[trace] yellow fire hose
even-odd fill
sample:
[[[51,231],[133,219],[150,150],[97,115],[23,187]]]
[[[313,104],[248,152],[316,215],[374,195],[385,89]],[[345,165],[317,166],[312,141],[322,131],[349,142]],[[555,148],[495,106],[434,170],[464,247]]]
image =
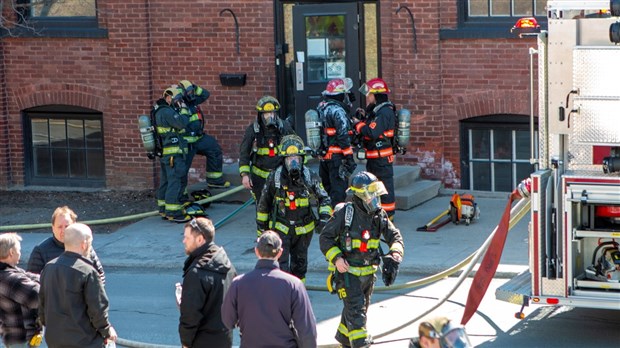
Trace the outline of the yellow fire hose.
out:
[[[155,211],[148,212],[124,216],[112,218],[84,221],[81,222],[88,225],[96,225],[116,223],[130,221],[158,215],[159,211],[155,210]],[[0,226],[0,232],[12,231],[10,232],[21,230],[36,229],[51,228],[51,223],[41,223],[39,224],[30,224],[7,226]],[[243,190],[245,188],[241,185],[221,193],[196,202],[194,203],[202,204],[214,201]]]

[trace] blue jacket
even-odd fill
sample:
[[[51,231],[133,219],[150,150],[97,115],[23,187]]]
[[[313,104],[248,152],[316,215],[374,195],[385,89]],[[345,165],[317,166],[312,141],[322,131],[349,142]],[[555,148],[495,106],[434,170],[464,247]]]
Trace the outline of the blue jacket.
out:
[[[222,322],[230,329],[239,326],[241,335],[241,342],[240,347],[283,347],[315,348],[317,335],[315,318],[307,292],[301,280],[279,269],[278,261],[267,259],[259,259],[253,271],[235,278],[223,301],[222,308]]]

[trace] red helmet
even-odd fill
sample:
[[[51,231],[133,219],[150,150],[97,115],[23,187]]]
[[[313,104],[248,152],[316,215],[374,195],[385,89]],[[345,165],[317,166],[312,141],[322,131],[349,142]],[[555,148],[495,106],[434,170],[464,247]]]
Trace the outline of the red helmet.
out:
[[[391,93],[386,83],[383,79],[379,78],[373,78],[361,87],[359,91],[365,95],[372,94],[386,94]]]
[[[321,93],[324,95],[336,95],[346,93],[348,93],[351,88],[353,84],[352,80],[349,78],[337,78],[329,81],[325,90]]]

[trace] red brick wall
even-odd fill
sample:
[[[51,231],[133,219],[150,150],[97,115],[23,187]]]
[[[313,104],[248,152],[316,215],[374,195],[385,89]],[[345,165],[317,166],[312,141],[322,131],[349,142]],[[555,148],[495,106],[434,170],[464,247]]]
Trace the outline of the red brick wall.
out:
[[[207,131],[219,139],[225,158],[237,160],[239,142],[247,125],[255,118],[254,103],[263,94],[275,94],[274,21],[273,0],[245,0],[180,2],[168,0],[108,0],[98,2],[100,26],[108,29],[109,37],[101,39],[68,38],[2,38],[0,52],[0,87],[6,84],[0,93],[0,135],[3,161],[0,165],[0,188],[24,185],[23,141],[21,109],[50,104],[68,104],[92,108],[103,113],[107,187],[115,189],[137,189],[152,188],[157,179],[158,165],[145,157],[138,133],[137,115],[149,113],[151,104],[167,86],[182,79],[189,79],[210,91],[212,95],[203,108],[207,116]],[[459,119],[499,113],[528,115],[529,111],[529,84],[527,47],[536,45],[534,40],[439,40],[439,30],[457,27],[456,0],[424,0],[408,1],[380,0],[382,75],[393,90],[392,100],[413,112],[411,142],[407,155],[398,157],[397,164],[421,164],[425,178],[442,179],[448,186],[459,187]],[[247,84],[243,87],[223,87],[219,80],[219,73],[247,73]],[[240,27],[240,55],[236,51],[234,21],[230,13],[218,14],[224,7],[235,11]],[[417,53],[413,49],[413,32],[409,15],[404,9],[395,13],[401,5],[407,5],[414,15],[417,32]],[[198,156],[193,168],[204,168],[204,159]]]

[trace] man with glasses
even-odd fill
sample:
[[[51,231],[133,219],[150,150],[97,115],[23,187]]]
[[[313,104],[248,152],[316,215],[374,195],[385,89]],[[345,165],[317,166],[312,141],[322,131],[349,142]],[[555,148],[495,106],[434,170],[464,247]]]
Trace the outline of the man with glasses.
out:
[[[183,347],[232,347],[232,330],[227,329],[222,322],[221,315],[222,300],[236,274],[236,270],[229,259],[223,247],[214,244],[215,228],[211,220],[207,218],[198,217],[185,224],[183,241],[185,252],[188,256],[183,266],[183,279],[180,308],[179,334]]]

